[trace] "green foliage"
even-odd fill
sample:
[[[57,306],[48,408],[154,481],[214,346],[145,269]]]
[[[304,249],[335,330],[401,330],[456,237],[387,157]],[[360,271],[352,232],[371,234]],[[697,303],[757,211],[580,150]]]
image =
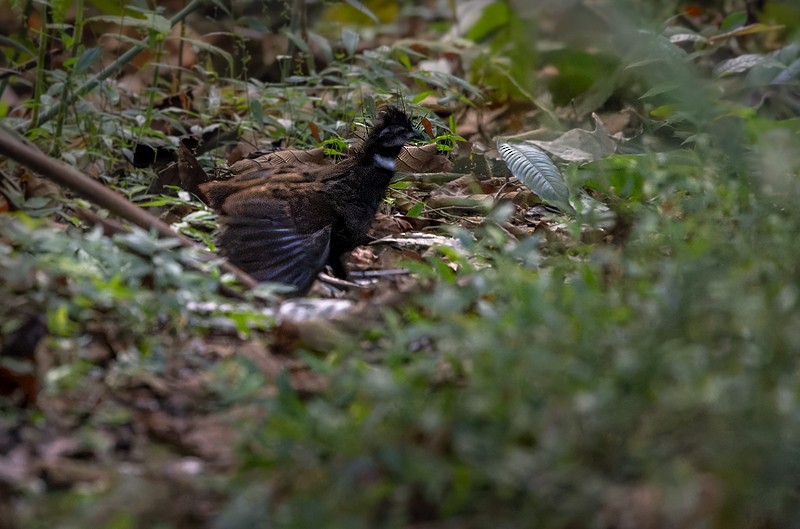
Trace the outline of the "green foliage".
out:
[[[566,104],[585,93],[594,85],[606,78],[615,76],[618,65],[618,59],[604,54],[590,53],[580,50],[566,48],[542,54],[542,61],[553,66],[558,69],[558,74],[548,81],[548,88],[554,95],[554,103],[560,106]]]
[[[393,316],[379,341],[384,360],[376,366],[353,354],[342,361],[324,397],[303,404],[288,389],[271,405],[265,426],[254,429],[247,450],[246,468],[266,466],[273,486],[254,485],[250,493],[262,493],[272,527],[304,527],[313,520],[325,520],[328,527],[402,527],[427,520],[445,520],[463,527],[521,527],[536,519],[550,527],[590,525],[618,492],[652,485],[665,499],[683,497],[685,503],[657,511],[667,523],[677,523],[702,505],[703,498],[689,493],[708,481],[721,502],[707,518],[731,526],[747,526],[749,519],[788,520],[799,514],[793,498],[800,484],[794,464],[800,424],[797,419],[797,319],[800,252],[791,242],[800,226],[800,215],[754,199],[750,182],[723,166],[655,157],[623,158],[608,173],[613,183],[646,172],[649,182],[620,189],[625,200],[638,205],[635,228],[622,250],[601,245],[585,249],[582,259],[550,255],[539,268],[526,266],[508,253],[473,246],[472,252],[491,256],[492,267],[477,269],[462,259],[459,282],[441,281],[401,317]]]
[[[482,45],[479,52],[468,56],[470,73],[478,83],[495,91],[493,95],[497,100],[529,98],[533,88],[534,42],[535,35],[531,33],[530,19],[521,14],[513,2],[506,0],[499,0],[485,4],[478,19],[466,32],[465,36],[472,41]]]
[[[64,104],[100,66],[100,47],[84,45],[62,26],[45,27],[38,40],[4,38],[0,44],[19,59],[44,53],[48,42],[62,41],[75,51],[60,70],[41,69],[30,106],[41,116],[56,108],[54,122],[32,122],[26,136],[148,207],[188,206],[191,211],[173,226],[210,247],[214,216],[185,194],[148,194],[154,171],[124,164],[139,141],[168,143],[180,135],[217,127],[234,130],[256,145],[287,138],[297,147],[318,144],[305,122],[314,122],[324,134],[323,148],[343,153],[342,125],[398,96],[415,104],[458,105],[454,116],[483,99],[509,106],[504,116],[562,125],[600,110],[613,114],[624,108],[637,117],[633,132],[588,163],[573,161],[557,168],[543,153],[502,141],[499,148],[515,175],[544,199],[569,211],[570,217],[543,216],[530,239],[513,240],[500,229],[507,218],[497,211],[472,232],[453,230],[466,251],[447,249],[410,266],[424,286],[402,307],[385,311],[383,324],[324,355],[293,358],[327,380],[326,390],[311,397],[295,390],[288,370],[269,382],[257,363],[234,355],[211,367],[209,385],[223,405],[250,405],[258,418],[242,422],[236,481],[212,486],[224,503],[215,525],[222,529],[262,527],[647,527],[778,527],[796,525],[798,505],[800,286],[798,110],[797,100],[799,47],[788,40],[760,47],[756,39],[773,33],[766,25],[746,26],[743,12],[729,13],[701,31],[671,24],[677,3],[613,2],[606,15],[609,35],[583,49],[556,34],[536,43],[523,2],[499,1],[469,4],[479,11],[456,39],[439,42],[412,39],[373,49],[360,48],[362,33],[337,26],[335,37],[311,36],[327,64],[299,60],[280,84],[232,78],[235,58],[245,77],[252,58],[242,38],[235,53],[198,40],[186,40],[209,58],[204,65],[171,77],[154,68],[148,93],[133,100],[110,82],[91,92],[101,103]],[[250,298],[233,301],[216,295],[224,278],[197,254],[138,231],[110,237],[37,219],[69,212],[70,199],[27,196],[7,180],[2,191],[19,214],[0,216],[0,270],[3,276],[3,333],[17,328],[30,313],[46,315],[50,346],[64,356],[48,374],[47,391],[71,391],[98,374],[98,366],[80,347],[90,334],[113,333],[118,355],[107,375],[163,370],[177,337],[200,337],[219,327],[246,335],[274,324]],[[168,19],[151,11],[132,18],[107,2],[92,2],[102,7],[101,21],[121,15],[161,46]],[[382,18],[394,16],[396,3],[350,2],[343,8]],[[156,103],[173,91],[182,92],[203,85],[190,110]],[[440,150],[450,150],[462,137],[431,113]],[[438,54],[454,69],[422,72],[416,65]],[[762,13],[765,25],[772,14],[794,9],[776,0]],[[656,23],[630,20],[651,8],[664,14]],[[312,45],[292,32],[292,44],[309,59]],[[133,517],[121,512],[108,526],[136,526]],[[237,22],[262,33],[268,28],[253,16]],[[25,129],[19,114],[4,117],[4,125]],[[125,412],[98,418],[99,423],[129,420]],[[416,200],[406,216],[422,215],[426,203]],[[199,161],[210,170],[219,160],[208,154]],[[401,181],[392,186],[400,194],[413,184]],[[224,59],[216,72],[211,57]]]
[[[271,404],[265,424],[253,428],[246,443],[242,488],[250,503],[233,502],[222,527],[241,527],[231,516],[264,515],[264,526],[304,527],[325,519],[326,527],[404,527],[432,522],[463,527],[527,527],[533,520],[545,527],[616,526],[643,511],[660,525],[740,527],[778,525],[796,519],[798,414],[797,354],[800,307],[797,234],[800,163],[787,142],[797,139],[795,119],[777,121],[731,105],[720,97],[714,81],[697,73],[691,57],[665,37],[640,33],[627,70],[646,69],[648,78],[642,97],[654,110],[665,104],[668,130],[690,147],[665,152],[612,155],[598,161],[568,167],[570,181],[602,199],[616,215],[615,245],[568,241],[562,252],[552,245],[470,243],[471,260],[454,254],[430,259],[431,291],[398,314],[389,314],[382,334],[373,337],[382,361],[376,364],[352,353],[341,356],[325,396],[305,403],[287,387]],[[576,235],[594,221],[579,211],[568,232]],[[658,499],[648,506],[634,500],[644,490]],[[265,485],[255,470],[264,467],[271,481]]]
[[[117,338],[128,347],[146,354],[154,345],[148,341],[155,328],[166,326],[176,333],[183,334],[212,325],[232,328],[244,333],[271,326],[272,320],[248,304],[233,304],[216,294],[220,279],[214,262],[205,263],[196,250],[179,249],[175,240],[159,240],[141,231],[117,235],[112,239],[104,236],[99,229],[83,234],[74,230],[56,231],[43,225],[43,221],[6,215],[0,219],[0,239],[14,241],[14,246],[0,245],[0,268],[6,281],[3,295],[8,301],[3,310],[4,318],[17,318],[32,314],[46,314],[48,327],[54,335],[76,341],[96,322],[103,321],[110,326],[118,326]]]

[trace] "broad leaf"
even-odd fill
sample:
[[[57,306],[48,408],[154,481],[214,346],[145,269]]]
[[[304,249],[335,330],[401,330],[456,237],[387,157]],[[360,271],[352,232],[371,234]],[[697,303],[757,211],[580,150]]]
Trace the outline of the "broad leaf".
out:
[[[559,171],[545,152],[533,144],[526,142],[499,142],[498,150],[512,173],[516,177],[527,187],[541,198],[544,202],[557,207],[568,213],[573,213],[574,210],[569,201],[569,191],[563,180]]]
[[[97,47],[87,49],[80,55],[75,64],[73,72],[77,74],[83,73],[101,58],[101,50]]]

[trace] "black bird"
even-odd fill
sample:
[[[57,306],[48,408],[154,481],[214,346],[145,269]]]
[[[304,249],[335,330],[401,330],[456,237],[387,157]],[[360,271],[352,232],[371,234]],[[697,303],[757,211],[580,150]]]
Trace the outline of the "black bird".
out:
[[[417,134],[408,116],[396,107],[386,106],[379,112],[363,144],[344,160],[333,166],[289,164],[227,180],[209,182],[199,186],[209,205],[219,213],[221,230],[216,243],[228,260],[260,281],[280,282],[294,286],[296,294],[303,294],[308,291],[319,272],[328,264],[339,278],[347,277],[342,261],[355,247],[367,241],[367,234],[395,170],[395,160],[404,145]]]

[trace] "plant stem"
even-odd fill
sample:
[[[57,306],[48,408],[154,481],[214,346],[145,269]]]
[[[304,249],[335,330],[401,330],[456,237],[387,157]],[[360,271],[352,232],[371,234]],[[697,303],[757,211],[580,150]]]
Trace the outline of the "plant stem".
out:
[[[41,98],[44,88],[44,74],[47,69],[47,50],[49,42],[48,35],[48,29],[50,18],[50,7],[44,4],[44,9],[40,31],[37,63],[37,67],[34,84],[33,105],[33,112],[31,120],[27,124],[27,129],[36,128],[40,123],[39,115],[41,104]]]
[[[60,152],[63,136],[63,127],[68,110],[67,103],[70,99],[69,92],[73,77],[74,69],[74,65],[68,72],[63,88],[60,106],[61,110],[58,114],[58,118],[56,128],[56,132],[53,139],[54,142],[51,154],[56,155]],[[83,29],[83,8],[84,4],[83,0],[77,0],[76,7],[75,23],[73,29],[73,39],[70,51],[70,57],[77,57],[81,45]]]
[[[157,88],[160,76],[160,69],[158,65],[163,57],[163,51],[164,39],[159,39],[155,47],[155,58],[152,64],[153,70],[153,76],[150,87],[147,91],[148,95],[147,102],[147,107],[145,113],[145,118],[140,128],[139,132],[140,136],[144,136],[146,129],[149,129],[152,121],[155,104],[156,95],[158,91]]]
[[[294,0],[290,24],[289,32],[307,41],[306,4],[305,0]],[[287,57],[281,65],[281,81],[284,82],[288,78],[295,66],[295,57],[299,52],[296,45],[290,37],[288,40]]]

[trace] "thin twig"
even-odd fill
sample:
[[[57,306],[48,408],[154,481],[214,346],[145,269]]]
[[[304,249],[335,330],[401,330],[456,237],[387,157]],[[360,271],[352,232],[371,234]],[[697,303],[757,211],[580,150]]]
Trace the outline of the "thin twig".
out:
[[[325,273],[321,273],[317,276],[319,280],[324,283],[341,289],[361,289],[366,288],[365,286],[354,282],[345,280],[329,275]]]
[[[399,269],[379,269],[373,270],[351,271],[349,273],[349,277],[356,279],[369,279],[391,277],[405,276],[411,274],[410,270],[401,268]]]

